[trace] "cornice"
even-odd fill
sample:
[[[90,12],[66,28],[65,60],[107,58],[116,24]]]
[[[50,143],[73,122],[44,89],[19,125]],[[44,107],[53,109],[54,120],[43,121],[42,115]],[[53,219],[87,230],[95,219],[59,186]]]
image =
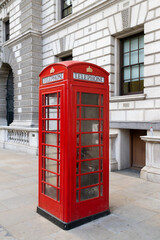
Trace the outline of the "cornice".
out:
[[[60,20],[56,22],[53,26],[46,29],[42,31],[42,35],[44,36],[49,35],[49,34],[54,32],[55,31],[63,29],[74,23],[78,22],[82,19],[87,17],[99,11],[103,11],[104,9],[105,8],[110,6],[117,2],[118,4],[119,0],[103,0],[103,2],[101,1],[95,4],[93,4],[87,8],[83,9],[78,12],[73,13],[67,17]]]
[[[12,0],[0,0],[0,9],[2,9],[6,4],[7,6],[7,2],[8,3]]]

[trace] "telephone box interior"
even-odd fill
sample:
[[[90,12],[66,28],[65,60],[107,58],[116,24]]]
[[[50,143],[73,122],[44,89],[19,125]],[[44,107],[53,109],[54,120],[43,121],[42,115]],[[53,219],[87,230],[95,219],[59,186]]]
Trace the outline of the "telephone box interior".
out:
[[[90,63],[69,61],[48,65],[40,74],[39,101],[39,199],[37,212],[62,228],[67,230],[102,216],[109,214],[109,118],[109,99],[108,72],[98,66]]]

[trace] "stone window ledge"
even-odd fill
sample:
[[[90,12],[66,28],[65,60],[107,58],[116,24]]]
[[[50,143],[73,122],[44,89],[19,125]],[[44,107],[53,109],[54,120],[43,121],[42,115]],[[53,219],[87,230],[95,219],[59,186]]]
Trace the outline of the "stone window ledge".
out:
[[[160,136],[141,136],[141,139],[146,142],[159,143],[160,143]]]
[[[133,101],[144,100],[146,98],[146,94],[136,94],[132,95],[118,96],[110,97],[110,102],[124,102]]]

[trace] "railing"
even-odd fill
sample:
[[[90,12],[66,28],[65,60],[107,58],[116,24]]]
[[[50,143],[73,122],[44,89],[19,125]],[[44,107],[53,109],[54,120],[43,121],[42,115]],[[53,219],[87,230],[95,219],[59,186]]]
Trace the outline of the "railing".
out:
[[[28,145],[29,143],[29,133],[28,131],[20,130],[8,130],[8,142],[13,142],[17,143],[24,144]]]

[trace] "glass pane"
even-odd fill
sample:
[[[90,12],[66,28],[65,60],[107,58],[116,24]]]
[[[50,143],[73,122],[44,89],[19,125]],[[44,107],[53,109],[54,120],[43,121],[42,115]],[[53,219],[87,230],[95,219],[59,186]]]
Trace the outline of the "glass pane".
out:
[[[57,105],[57,93],[55,93],[51,94],[45,95],[48,96],[48,103],[45,104],[48,105]]]
[[[124,48],[124,50],[123,48],[124,52],[129,52],[129,39],[125,39],[127,40],[124,40],[124,46],[123,44]]]
[[[81,104],[92,105],[99,105],[99,94],[86,93],[82,93],[81,96]]]
[[[100,180],[102,184],[103,181],[103,173],[100,173]]]
[[[81,190],[81,201],[91,199],[99,196],[99,186],[95,186],[93,187],[82,189]]]
[[[46,133],[45,136],[45,143],[51,145],[57,145],[57,134],[50,133]]]
[[[77,150],[76,159],[79,160],[80,158],[80,149],[78,147]]]
[[[76,179],[76,186],[78,189],[79,185],[79,176],[77,176]]]
[[[83,187],[91,185],[98,184],[99,182],[99,173],[94,173],[92,174],[82,175],[81,178],[81,187]]]
[[[80,136],[81,135],[77,134],[77,146],[79,146],[80,142]]]
[[[144,36],[142,35],[140,36],[139,37],[139,48],[144,48]]]
[[[97,171],[99,170],[99,160],[95,160],[91,161],[82,161],[81,164],[81,173],[85,173]]]
[[[101,104],[103,107],[103,95],[101,95]]]
[[[80,118],[80,107],[77,107],[77,118]]]
[[[129,79],[130,79],[130,67],[126,68],[124,68],[124,80]]]
[[[144,65],[140,65],[140,78],[143,78],[144,76]]]
[[[46,120],[46,131],[57,131],[57,120]]]
[[[101,170],[103,170],[103,159],[101,159]]]
[[[131,52],[131,64],[135,64],[138,63],[138,51],[133,51],[135,52]]]
[[[60,100],[61,100],[60,96],[60,92],[58,92],[58,103],[60,106]]]
[[[129,65],[129,53],[125,54],[124,53],[123,60],[123,64],[124,66]]]
[[[95,107],[82,107],[81,110],[81,118],[99,118],[99,108]]]
[[[100,188],[100,196],[103,196],[103,185],[101,185]]]
[[[144,49],[140,50],[139,51],[139,60],[140,64],[142,62],[144,62]]]
[[[81,132],[95,132],[99,131],[99,121],[97,120],[82,120],[81,123]]]
[[[123,86],[123,93],[125,94],[129,92],[129,82],[125,82]]]
[[[140,80],[140,89],[138,90],[142,91],[144,87],[144,80]]]
[[[45,162],[45,169],[46,169],[53,172],[57,173],[57,161],[46,159]]]
[[[60,190],[58,188],[57,192],[58,196],[57,194],[57,201],[60,201]]]
[[[57,175],[56,174],[52,174],[52,173],[46,171],[45,174],[45,176],[46,182],[55,186],[57,186]]]
[[[80,190],[76,191],[76,202],[79,202],[79,191]]]
[[[91,134],[82,134],[81,137],[81,144],[82,146],[89,145],[95,145],[99,144],[99,134],[98,133],[95,133]]]
[[[46,157],[50,158],[57,159],[57,148],[56,147],[46,146]]]
[[[139,78],[139,66],[137,64],[136,66],[132,66],[132,79],[135,78]]]
[[[57,200],[57,193],[56,188],[50,186],[46,184],[45,185],[45,194],[50,197],[56,200]]]
[[[136,37],[131,38],[131,51],[139,49],[138,48],[138,36]]]
[[[99,147],[85,147],[81,149],[81,159],[87,159],[98,158],[99,156]]]
[[[77,96],[77,104],[80,104],[80,93],[78,91]]]
[[[49,107],[51,108],[46,108],[46,118],[57,118],[57,107],[51,107],[53,108]]]
[[[139,79],[137,79],[133,81],[130,83],[130,91],[133,92],[138,92],[139,90]]]
[[[103,118],[103,108],[101,108],[101,118]]]
[[[80,121],[77,121],[77,127],[76,125],[77,129],[77,132],[80,132]]]

